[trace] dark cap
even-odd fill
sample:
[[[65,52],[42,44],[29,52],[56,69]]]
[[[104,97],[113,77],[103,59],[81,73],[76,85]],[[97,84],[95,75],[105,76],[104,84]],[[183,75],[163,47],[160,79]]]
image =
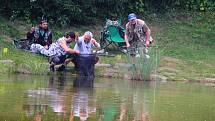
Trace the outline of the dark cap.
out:
[[[47,23],[49,22],[45,19],[42,20],[38,23],[41,24],[42,24],[46,22]]]

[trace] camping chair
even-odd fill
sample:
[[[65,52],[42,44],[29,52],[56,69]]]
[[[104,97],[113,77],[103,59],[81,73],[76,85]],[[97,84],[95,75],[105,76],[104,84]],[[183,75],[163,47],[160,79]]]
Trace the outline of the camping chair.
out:
[[[125,48],[126,49],[124,37],[125,30],[120,24],[122,23],[118,21],[114,21],[108,20],[106,21],[106,25],[101,33],[101,35],[100,44],[102,49],[108,49],[106,48],[110,45],[113,45],[119,50],[124,53]]]

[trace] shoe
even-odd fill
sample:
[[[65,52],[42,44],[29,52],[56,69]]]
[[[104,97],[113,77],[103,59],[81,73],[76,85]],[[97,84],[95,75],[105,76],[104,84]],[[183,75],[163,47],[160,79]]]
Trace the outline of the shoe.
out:
[[[54,56],[50,56],[48,60],[49,63],[51,64],[53,60]]]
[[[146,48],[145,51],[146,54],[150,51]]]
[[[125,49],[122,50],[123,53],[127,53],[128,51]]]
[[[149,58],[151,57],[147,54],[145,55],[148,60]]]
[[[58,69],[58,71],[64,71],[65,69],[65,65],[61,65]]]
[[[138,58],[140,57],[140,54],[136,54],[135,57]]]
[[[50,71],[55,71],[54,65],[55,66],[54,64],[51,64],[49,68],[50,68]]]
[[[97,54],[104,53],[105,51],[106,50],[102,49],[98,51],[97,50]]]

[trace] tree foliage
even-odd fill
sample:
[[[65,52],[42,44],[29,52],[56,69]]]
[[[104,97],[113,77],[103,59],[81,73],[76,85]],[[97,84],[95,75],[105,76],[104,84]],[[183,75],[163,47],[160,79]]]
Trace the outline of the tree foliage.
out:
[[[125,17],[129,13],[134,12],[140,14],[147,10],[155,9],[159,10],[174,9],[183,9],[199,11],[215,11],[215,2],[212,0],[0,0],[2,6],[0,9],[0,13],[12,20],[17,19],[22,19],[30,23],[30,22],[37,21],[43,18],[48,19],[51,24],[58,24],[63,26],[65,25],[77,23],[92,23],[96,19],[114,18]]]
[[[215,11],[215,1],[213,0],[145,0],[145,4],[146,8],[151,9],[151,8],[155,8],[159,10],[160,9],[164,10],[169,9],[185,9],[195,11]]]

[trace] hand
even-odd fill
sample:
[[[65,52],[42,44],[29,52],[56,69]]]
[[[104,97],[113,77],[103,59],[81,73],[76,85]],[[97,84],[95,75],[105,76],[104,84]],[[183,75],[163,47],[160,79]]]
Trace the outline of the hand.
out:
[[[118,21],[114,21],[114,24],[115,26],[118,25]]]
[[[149,47],[150,43],[149,41],[146,41],[146,47]]]
[[[96,44],[96,40],[94,39],[92,39],[91,42],[95,45]]]
[[[48,48],[48,45],[45,45],[44,48],[48,50],[49,46]]]
[[[127,42],[126,47],[129,48],[130,46],[129,42],[128,44]]]
[[[33,33],[35,31],[35,27],[32,27],[30,31],[30,33]]]
[[[80,35],[77,31],[75,34],[75,40],[77,40]]]
[[[77,50],[75,50],[76,55],[77,54],[79,54],[81,53]]]

